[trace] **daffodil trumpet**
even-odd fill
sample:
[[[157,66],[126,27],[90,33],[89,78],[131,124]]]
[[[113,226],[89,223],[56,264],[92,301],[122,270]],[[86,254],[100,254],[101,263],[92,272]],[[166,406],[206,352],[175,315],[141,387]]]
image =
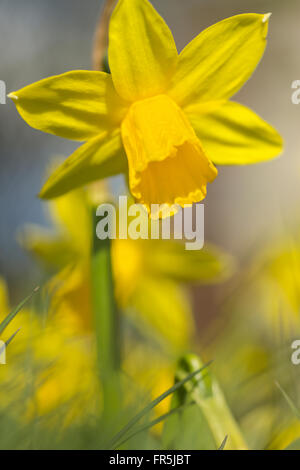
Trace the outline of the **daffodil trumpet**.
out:
[[[9,94],[23,119],[32,127],[62,137],[85,142],[47,180],[40,193],[42,198],[54,198],[85,184],[121,173],[127,174],[130,191],[136,202],[143,204],[149,209],[151,204],[184,205],[201,201],[206,197],[207,187],[217,176],[218,172],[215,165],[250,164],[272,159],[282,151],[282,140],[277,131],[248,108],[229,100],[251,76],[264,53],[270,14],[243,14],[228,18],[208,28],[196,37],[178,54],[171,31],[148,0],[119,0],[110,20],[108,57],[111,74],[95,71],[73,71],[45,79]]]

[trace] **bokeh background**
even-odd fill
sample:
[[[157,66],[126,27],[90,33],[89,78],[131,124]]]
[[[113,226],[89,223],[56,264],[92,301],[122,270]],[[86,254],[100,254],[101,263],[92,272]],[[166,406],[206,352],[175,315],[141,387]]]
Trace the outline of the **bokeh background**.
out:
[[[299,121],[300,107],[291,103],[291,82],[300,78],[299,34],[300,0],[292,0],[193,0],[153,0],[154,5],[166,20],[174,34],[179,50],[204,28],[226,17],[244,12],[273,13],[270,24],[269,41],[265,56],[254,75],[235,99],[249,106],[279,130],[285,139],[285,152],[278,160],[253,166],[220,168],[219,177],[209,189],[205,205],[206,240],[211,240],[235,255],[241,265],[259,243],[285,230],[296,220],[300,203]],[[7,93],[45,77],[74,69],[91,69],[91,50],[94,32],[102,5],[102,0],[54,0],[50,2],[45,0],[1,0],[0,13],[1,65],[0,79],[6,81]],[[70,154],[77,146],[71,142],[35,131],[23,122],[12,103],[8,101],[6,105],[0,105],[0,186],[1,190],[0,209],[0,273],[8,280],[12,293],[19,294],[34,284],[39,276],[34,264],[18,245],[15,239],[18,229],[28,222],[47,224],[43,202],[36,198],[48,164],[53,156]],[[217,287],[201,287],[196,294],[194,303],[204,302],[212,311]],[[112,183],[117,192],[122,186],[122,182],[118,179]]]

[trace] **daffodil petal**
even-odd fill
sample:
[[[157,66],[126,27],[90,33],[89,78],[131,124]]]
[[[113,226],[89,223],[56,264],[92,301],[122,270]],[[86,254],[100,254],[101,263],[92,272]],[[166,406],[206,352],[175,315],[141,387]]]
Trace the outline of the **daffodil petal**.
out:
[[[217,164],[223,165],[228,164],[250,164],[259,162],[269,160],[277,156],[282,152],[283,142],[281,137],[275,129],[251,110],[243,105],[233,102],[229,102],[209,113],[197,114],[194,107],[192,114],[187,114],[193,127],[202,143],[204,149],[211,161]]]
[[[35,258],[39,261],[47,268],[60,268],[73,261],[76,253],[71,251],[69,240],[62,237],[58,237],[51,231],[44,229],[37,225],[32,224],[25,226],[21,233],[18,234],[18,241],[22,247],[30,253]]]
[[[88,256],[89,250],[90,233],[92,229],[91,224],[90,211],[87,194],[83,187],[77,190],[69,192],[67,195],[57,198],[49,204],[49,211],[55,226],[70,240],[72,240],[73,251],[79,256]],[[76,218],[74,218],[73,210],[76,206]],[[78,224],[78,220],[80,220],[80,225]]]
[[[206,245],[204,249],[197,251],[186,251],[184,242],[176,241],[170,241],[160,240],[158,241],[152,241],[153,249],[151,249],[151,245],[147,242],[150,248],[147,260],[147,264],[153,273],[157,276],[167,277],[176,281],[191,282],[189,281],[208,283],[222,281],[232,275],[234,268],[234,262],[232,257],[213,245]]]
[[[287,422],[285,426],[281,426],[276,433],[275,431],[271,441],[268,445],[268,450],[288,450],[288,447],[300,439],[300,424],[298,419],[297,421],[294,417],[290,417],[292,418]]]
[[[237,92],[253,73],[265,50],[269,15],[253,14],[243,14],[228,18],[206,29],[187,45],[180,55],[177,70],[173,77],[170,95],[182,107],[198,101],[206,101],[222,99],[227,99]]]
[[[22,118],[33,128],[62,137],[82,141],[87,140],[119,124],[125,112],[124,104],[115,91],[110,75],[103,72],[91,71],[73,71],[41,80],[18,91],[13,92],[8,95],[14,102]]]
[[[128,171],[127,166],[127,160],[123,150],[119,130],[112,133],[105,133],[92,139],[80,147],[52,174],[43,187],[40,193],[40,197],[48,199],[60,196],[76,188],[88,183]]]
[[[153,278],[149,276],[141,278],[132,301],[135,308],[129,313],[134,315],[135,311],[139,312],[139,318],[135,318],[138,322],[140,318],[145,322],[148,333],[151,335],[151,328],[154,335],[164,341],[167,341],[169,345],[174,347],[176,350],[188,347],[193,330],[193,320],[190,306],[188,298],[184,290],[179,288],[175,281],[163,278]]]
[[[0,277],[0,319],[3,320],[5,316],[9,311],[10,309],[8,292],[7,285],[6,283],[2,277]]]
[[[120,0],[117,5],[111,17],[109,32],[109,64],[115,88],[124,99],[132,101],[148,97],[164,92],[175,69],[178,58],[176,46],[171,32],[161,17],[147,0]]]

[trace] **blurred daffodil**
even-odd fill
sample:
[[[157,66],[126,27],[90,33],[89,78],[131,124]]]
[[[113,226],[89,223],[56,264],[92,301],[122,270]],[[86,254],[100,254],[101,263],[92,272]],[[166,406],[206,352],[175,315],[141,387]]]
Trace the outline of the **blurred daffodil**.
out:
[[[218,174],[214,164],[248,164],[270,159],[279,154],[282,148],[282,140],[277,132],[248,108],[229,100],[251,76],[263,54],[266,44],[269,14],[243,14],[226,19],[206,29],[185,47],[179,55],[171,32],[163,20],[147,0],[119,0],[110,20],[108,57],[111,74],[94,71],[74,71],[42,80],[10,94],[20,114],[28,124],[37,129],[66,138],[86,142],[51,175],[41,191],[42,198],[53,198],[92,181],[120,173],[128,173],[130,190],[135,200],[148,206],[152,204],[181,205],[193,203],[205,199],[207,183],[213,181]]]
[[[173,370],[172,365],[174,358],[181,351],[189,348],[193,333],[193,322],[190,302],[182,283],[189,281],[210,283],[223,280],[231,274],[233,260],[215,247],[210,247],[198,252],[185,251],[183,243],[164,240],[117,240],[112,240],[112,259],[116,298],[119,308],[126,313],[145,340],[142,347],[126,336],[125,346],[126,352],[122,367],[141,390],[147,390],[153,398],[172,385]],[[52,338],[69,343],[68,351],[72,345],[80,356],[81,349],[72,338],[82,338],[82,347],[87,338],[92,338],[93,323],[91,281],[91,263],[92,248],[91,244],[92,232],[91,218],[93,206],[90,199],[97,194],[98,201],[111,198],[103,185],[88,192],[80,188],[56,199],[47,206],[55,229],[43,229],[38,226],[27,226],[19,235],[20,242],[52,272],[57,272],[51,278],[48,284],[52,296],[47,335],[49,342],[57,352],[60,349]],[[70,365],[68,386],[63,379],[64,371],[62,360],[69,361],[58,353],[58,363],[36,395],[39,412],[49,414],[63,398],[77,402],[84,398],[83,385],[76,390],[76,378],[81,372],[81,365],[86,362],[89,375],[94,365],[93,351],[87,352],[81,356],[82,362],[75,361],[78,375]],[[161,412],[167,411],[167,401],[157,410]],[[68,418],[74,418],[75,411],[70,406]],[[61,333],[53,331],[53,321]],[[39,352],[44,346],[42,341],[37,348]],[[78,216],[74,219],[74,207]]]
[[[116,299],[120,309],[126,312],[148,335],[158,336],[159,340],[179,349],[186,348],[192,336],[193,324],[189,299],[182,284],[186,282],[200,282],[207,283],[216,282],[226,279],[232,272],[232,259],[214,246],[210,246],[200,251],[187,252],[184,248],[184,244],[177,241],[167,240],[145,240],[117,239],[112,241],[112,260]],[[92,230],[90,220],[92,209],[86,193],[83,189],[78,189],[56,199],[49,204],[51,216],[55,224],[55,231],[46,231],[37,226],[26,226],[19,237],[22,245],[50,268],[55,265],[57,273],[49,284],[53,293],[52,309],[61,311],[63,316],[79,330],[86,331],[92,328],[90,263]],[[76,223],[73,223],[74,206],[77,214]],[[57,256],[57,251],[62,251],[64,256]]]
[[[300,297],[299,293],[300,285],[300,244],[299,233],[290,233],[274,240],[260,250],[240,277],[238,286],[232,299],[231,310],[235,309],[238,312],[243,311],[253,331],[257,330],[258,324],[265,332],[265,339],[269,338],[270,344],[277,343],[282,343],[296,336],[300,330]]]
[[[291,234],[286,236],[278,242],[274,244],[270,244],[266,250],[257,257],[252,268],[255,272],[255,282],[253,279],[253,288],[257,290],[257,301],[260,301],[261,311],[263,311],[266,320],[271,327],[277,338],[283,340],[287,338],[295,336],[296,332],[300,330],[300,266],[300,241],[299,236],[294,236]]]
[[[83,412],[96,414],[101,408],[101,388],[99,384],[96,368],[96,354],[91,338],[83,334],[78,335],[72,324],[61,315],[49,315],[47,318],[28,308],[23,308],[5,330],[5,334],[8,339],[20,327],[19,332],[7,349],[7,364],[0,368],[1,391],[0,396],[0,408],[8,411],[19,420],[25,422],[42,416],[50,423],[59,420],[64,424],[81,418]],[[10,307],[6,284],[4,280],[0,279],[0,321],[9,313]]]
[[[216,362],[216,369],[236,414],[241,417],[241,421],[253,448],[268,446],[273,449],[283,449],[299,437],[299,424],[293,421],[293,416],[288,414],[286,403],[281,404],[278,398],[278,392],[275,382],[282,383],[289,393],[297,389],[297,369],[292,361],[292,343],[300,335],[300,248],[299,230],[284,231],[284,235],[268,241],[251,260],[251,261],[237,277],[235,288],[224,303],[222,314],[212,328],[214,332],[214,342],[209,350],[209,356],[223,359]],[[232,369],[237,372],[232,376]]]
[[[273,437],[270,442],[267,449],[270,450],[287,450],[288,447],[291,450],[299,450],[300,430],[300,423],[298,418],[298,420],[294,418],[294,419],[288,421],[274,432]],[[293,449],[293,443],[297,446]]]

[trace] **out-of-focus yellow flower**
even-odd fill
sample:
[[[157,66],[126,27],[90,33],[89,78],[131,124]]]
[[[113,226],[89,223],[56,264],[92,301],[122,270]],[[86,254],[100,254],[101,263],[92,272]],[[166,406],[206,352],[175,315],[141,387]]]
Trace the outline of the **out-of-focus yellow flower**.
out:
[[[282,139],[275,130],[246,107],[228,100],[239,90],[252,74],[263,54],[266,44],[269,14],[243,14],[226,19],[205,30],[186,46],[178,56],[172,32],[147,0],[119,0],[110,22],[108,55],[111,73],[84,71],[74,71],[42,80],[10,94],[24,120],[34,128],[63,137],[86,142],[53,173],[41,191],[41,196],[45,198],[55,197],[86,183],[120,173],[128,173],[130,190],[136,201],[143,203],[149,208],[150,204],[182,205],[201,201],[206,195],[206,185],[218,175],[214,164],[248,164],[270,159],[279,154],[282,148]]]
[[[261,283],[259,291],[261,300],[266,318],[271,324],[274,330],[279,338],[292,337],[295,333],[295,329],[299,331],[300,323],[300,240],[294,239],[292,235],[284,238],[275,246],[271,246],[261,255],[259,260],[256,260],[257,275],[257,284]]]
[[[37,418],[42,419],[47,426],[60,424],[64,426],[81,420],[90,415],[94,417],[99,416],[102,410],[102,391],[97,368],[97,358],[95,344],[91,332],[79,330],[77,316],[80,310],[76,304],[80,297],[80,290],[71,303],[73,311],[64,298],[60,308],[43,318],[36,312],[24,308],[9,325],[5,331],[6,340],[20,327],[20,331],[8,348],[7,353],[7,364],[0,367],[0,411],[5,410],[17,419],[24,423]],[[134,342],[126,342],[126,352],[122,368],[130,385],[130,393],[125,392],[124,401],[132,406],[133,397],[138,396],[148,400],[153,399],[162,393],[172,385],[174,373],[170,358],[148,344],[138,345]],[[0,277],[0,322],[7,315],[10,309],[6,283]],[[157,415],[168,411],[168,400],[164,400],[156,410]],[[72,272],[76,275],[81,271],[77,269]],[[69,292],[72,299],[71,288]]]
[[[3,341],[7,341],[20,327],[22,332],[27,338],[30,336],[31,322],[32,320],[32,328],[34,328],[34,319],[31,315],[30,311],[25,305],[14,320],[8,324],[3,333],[0,339]],[[4,320],[11,310],[7,285],[4,279],[0,277],[0,323]],[[19,354],[23,349],[22,342],[20,338],[22,336],[20,332],[13,338],[14,350],[14,354]],[[8,346],[7,351],[8,360],[12,347]],[[0,367],[2,373],[8,367]]]
[[[271,341],[281,342],[294,337],[300,330],[300,247],[300,241],[297,235],[290,234],[270,243],[256,255],[242,277],[235,296],[232,300],[237,311],[242,311],[253,331],[260,325]]]
[[[69,325],[61,321],[61,317],[53,319],[49,318],[45,328],[37,331],[32,346],[33,358],[36,365],[42,364],[35,383],[36,389],[28,413],[29,417],[49,415],[54,414],[53,418],[57,420],[61,411],[63,424],[66,424],[71,421],[83,419],[82,417],[90,415],[99,416],[102,407],[101,396],[101,385],[98,379],[95,344],[88,335],[81,335]]]
[[[216,358],[217,373],[238,415],[242,416],[241,420],[245,430],[250,437],[250,441],[261,447],[265,446],[272,441],[271,448],[282,449],[299,436],[296,435],[297,426],[292,421],[293,417],[288,415],[286,404],[282,407],[278,399],[278,391],[274,381],[284,384],[289,393],[293,393],[296,386],[297,367],[292,363],[292,342],[300,336],[300,245],[299,232],[295,230],[273,239],[254,256],[249,266],[240,273],[234,290],[224,306],[223,314],[227,316],[225,324],[222,314],[219,319],[220,324],[212,326],[213,331],[219,331],[209,349],[209,356]],[[232,376],[232,370],[237,372]]]
[[[298,441],[300,438],[300,422],[296,419],[291,420],[293,421],[288,422],[283,426],[279,430],[278,428],[274,434],[273,438],[268,446],[268,450],[284,450],[288,448],[294,441]]]
[[[96,352],[91,338],[85,334],[78,335],[78,331],[60,315],[50,315],[45,318],[28,309],[22,309],[5,330],[5,338],[9,338],[19,327],[20,331],[7,348],[7,363],[0,367],[0,378],[1,382],[0,405],[11,412],[16,418],[27,421],[41,416],[45,416],[50,424],[54,420],[60,420],[64,424],[82,418],[82,415],[97,414],[101,408],[101,387],[99,383],[96,367]],[[5,281],[0,280],[0,321],[7,315],[10,309]]]
[[[173,386],[175,370],[175,363],[149,345],[133,344],[128,348],[123,367],[129,377],[134,378],[136,385],[150,394],[149,399],[153,400],[168,389]],[[169,412],[171,396],[170,396],[165,399],[157,406],[155,408],[155,414],[160,415]],[[163,427],[157,426],[154,431],[160,431]]]
[[[249,406],[248,411],[244,414],[240,420],[240,423],[244,432],[247,437],[247,441],[251,450],[261,450],[266,448],[272,437],[277,423],[279,411],[278,405],[271,400],[268,400],[255,407]],[[247,393],[243,393],[244,400],[251,391],[247,389]],[[259,387],[258,383],[256,387]]]
[[[5,282],[1,277],[0,280],[0,310],[1,314],[5,319],[5,314],[7,315],[9,312],[9,301],[7,287]]]
[[[166,342],[177,350],[187,347],[192,336],[193,322],[189,300],[181,284],[185,282],[201,282],[208,283],[222,281],[231,274],[232,266],[231,258],[215,247],[211,246],[200,251],[189,252],[184,249],[184,244],[176,241],[162,240],[117,240],[112,240],[112,259],[116,298],[120,308],[124,310],[150,334],[157,336],[162,342]],[[53,266],[56,262],[59,273],[51,280],[50,285],[53,294],[52,307],[53,311],[61,311],[64,318],[80,331],[89,331],[92,325],[90,277],[91,238],[92,234],[90,218],[92,210],[84,190],[79,189],[57,199],[49,204],[52,218],[57,229],[53,232],[46,232],[35,226],[26,226],[19,238],[22,244],[48,266]],[[77,223],[72,226],[68,220],[75,211],[82,216],[75,218]],[[63,252],[65,257],[55,258],[58,246]]]
[[[127,313],[146,339],[141,347],[136,347],[132,338],[126,342],[126,353],[122,367],[138,387],[149,392],[153,398],[167,389],[172,383],[173,373],[172,364],[176,355],[190,346],[193,333],[193,321],[189,299],[181,284],[187,281],[212,283],[223,280],[232,273],[232,259],[213,246],[197,252],[186,251],[183,243],[164,240],[111,240],[112,261],[116,298],[119,308]],[[91,217],[94,206],[90,201],[90,195],[81,188],[56,199],[48,205],[55,230],[42,230],[37,226],[27,226],[19,236],[21,243],[52,271],[57,271],[48,284],[52,296],[50,310],[50,317],[55,319],[68,341],[72,342],[72,336],[82,336],[92,338],[93,318],[92,314],[90,266],[92,253],[92,234]],[[40,410],[52,408],[57,399],[56,395],[57,383],[63,382],[64,370],[62,366],[37,394]],[[72,391],[76,393],[76,378],[72,366],[66,375],[70,375],[64,395],[72,397]],[[97,200],[102,200],[106,189],[102,187],[96,191],[93,187],[92,196],[97,192]],[[167,400],[159,407],[158,412],[167,411]],[[82,364],[78,364],[78,370],[80,374]],[[62,257],[56,255],[60,252],[64,253]],[[94,361],[92,355],[88,361]]]
[[[98,417],[102,410],[102,391],[97,368],[97,358],[95,344],[92,335],[84,331],[78,332],[78,326],[74,320],[74,311],[64,310],[67,302],[56,313],[52,312],[45,318],[28,309],[23,309],[8,326],[3,337],[7,339],[20,327],[20,331],[7,350],[7,365],[0,365],[0,412],[4,411],[23,424],[38,419],[48,426],[67,426],[81,421],[89,416]],[[126,385],[124,396],[125,403],[132,407],[134,397],[148,400],[153,399],[172,385],[173,371],[169,358],[162,356],[158,350],[145,344],[139,346],[131,342],[126,342],[126,356],[121,368],[126,372]],[[6,283],[0,277],[0,323],[10,311],[10,306]],[[155,409],[158,414],[168,411],[168,399]],[[76,298],[72,306],[76,306]]]

